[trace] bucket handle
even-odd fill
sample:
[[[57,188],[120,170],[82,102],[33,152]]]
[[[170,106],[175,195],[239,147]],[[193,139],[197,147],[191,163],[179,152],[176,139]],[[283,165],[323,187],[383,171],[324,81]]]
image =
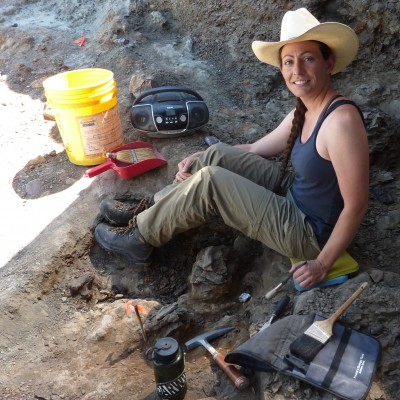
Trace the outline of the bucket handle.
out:
[[[112,168],[113,164],[114,164],[113,161],[109,160],[108,161],[102,164],[96,166],[86,171],[85,176],[89,177],[90,178],[97,175],[102,173]]]

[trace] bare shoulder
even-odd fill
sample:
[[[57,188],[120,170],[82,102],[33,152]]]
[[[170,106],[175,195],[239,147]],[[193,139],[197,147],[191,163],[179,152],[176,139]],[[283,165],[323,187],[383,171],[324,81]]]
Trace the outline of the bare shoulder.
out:
[[[331,114],[331,120],[333,123],[344,124],[351,124],[349,125],[357,124],[361,124],[364,128],[364,123],[360,114],[360,110],[354,102],[354,104],[346,103],[347,104],[342,104],[337,107]],[[344,100],[349,100],[348,98]]]
[[[366,136],[366,131],[362,117],[358,108],[353,104],[342,104],[333,111],[327,118],[327,127],[326,127],[329,131],[329,137],[333,136],[337,138],[341,136],[345,138],[350,139],[355,136]]]
[[[368,154],[368,147],[367,134],[363,120],[357,108],[351,104],[343,104],[336,108],[326,119],[317,138],[317,147],[320,154],[324,157],[333,161],[333,159],[345,157],[350,153],[354,154],[358,153],[362,158]]]

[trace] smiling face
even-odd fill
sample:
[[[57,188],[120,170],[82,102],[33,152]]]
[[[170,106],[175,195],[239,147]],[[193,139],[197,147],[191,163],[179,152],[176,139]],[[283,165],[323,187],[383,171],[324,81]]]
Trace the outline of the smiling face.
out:
[[[325,88],[328,88],[331,83],[330,78],[330,74],[334,65],[334,58],[331,54],[326,60],[322,54],[319,44],[314,41],[304,41],[300,42],[286,44],[281,50],[281,72],[288,88],[296,97],[306,97],[312,95],[316,95]]]

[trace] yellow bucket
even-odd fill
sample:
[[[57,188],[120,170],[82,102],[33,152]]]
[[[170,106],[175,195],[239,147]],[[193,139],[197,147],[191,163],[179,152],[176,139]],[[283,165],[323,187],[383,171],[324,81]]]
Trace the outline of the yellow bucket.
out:
[[[92,68],[70,71],[58,74],[47,79],[43,83],[47,100],[49,104],[53,109],[56,122],[62,138],[69,160],[73,163],[79,165],[93,165],[100,164],[106,161],[105,153],[114,149],[124,144],[117,102],[117,89],[113,72],[103,69]]]

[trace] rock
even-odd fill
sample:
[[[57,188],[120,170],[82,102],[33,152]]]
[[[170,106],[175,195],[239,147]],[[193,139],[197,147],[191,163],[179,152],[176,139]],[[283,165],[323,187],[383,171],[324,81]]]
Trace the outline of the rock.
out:
[[[371,178],[372,183],[384,183],[393,181],[394,179],[393,173],[391,171],[387,171],[381,170],[374,168],[372,168],[371,171],[372,171]]]
[[[378,282],[382,281],[384,274],[382,270],[374,269],[370,271],[369,274],[371,278],[374,283],[380,283]]]
[[[379,184],[377,184],[372,186],[371,190],[375,198],[383,204],[385,205],[389,205],[394,203],[394,200],[389,191]]]
[[[386,399],[386,397],[384,391],[374,382],[371,387],[370,391],[369,392],[369,397],[371,400],[375,400]]]
[[[378,337],[384,332],[384,328],[382,324],[376,323],[372,323],[369,327],[369,333],[373,336]]]
[[[202,301],[216,303],[227,295],[230,290],[232,282],[232,273],[235,268],[232,262],[228,260],[230,249],[226,246],[214,246],[208,247],[199,252],[192,269],[192,272],[189,278],[190,286],[189,296],[191,300]]]
[[[156,338],[171,336],[178,339],[184,337],[190,329],[191,324],[192,325],[194,316],[189,308],[184,304],[176,302],[172,304],[153,310],[147,317],[144,323],[145,332],[151,337]]]
[[[51,393],[49,392],[39,391],[35,391],[34,396],[35,399],[40,400],[51,400]]]
[[[150,89],[154,88],[158,86],[157,82],[154,80],[152,76],[148,76],[141,74],[133,74],[130,80],[129,87],[129,91],[135,98],[137,97],[143,92]]]
[[[80,291],[82,296],[84,291],[87,295],[87,291],[90,290],[92,282],[93,282],[94,278],[94,276],[90,274],[85,274],[75,279],[68,284],[68,289],[69,289],[72,296],[76,296]]]
[[[55,117],[53,108],[47,103],[45,103],[43,110],[43,115],[44,119],[48,120],[55,121]]]
[[[126,301],[122,300],[118,300],[109,304],[104,304],[101,310],[98,314],[93,326],[84,328],[90,332],[87,336],[88,341],[96,343],[105,341],[116,343],[127,346],[134,346],[131,348],[135,348],[139,345],[142,338],[140,323],[134,313],[128,316],[126,313]],[[146,313],[150,313],[157,304],[156,302],[141,300],[137,302],[144,308]]]
[[[28,167],[34,166],[42,164],[46,162],[46,158],[44,156],[40,155],[35,158],[29,161],[26,165]]]
[[[168,22],[166,18],[161,12],[157,11],[154,11],[150,13],[150,20],[154,27],[161,28],[163,28],[167,25],[167,21]]]
[[[378,231],[382,232],[398,228],[400,221],[400,210],[392,210],[386,215],[379,219],[377,222]]]
[[[111,315],[105,315],[100,322],[100,325],[94,330],[92,332],[89,337],[92,340],[100,341],[104,339],[109,333],[111,330],[113,326],[113,319]]]

